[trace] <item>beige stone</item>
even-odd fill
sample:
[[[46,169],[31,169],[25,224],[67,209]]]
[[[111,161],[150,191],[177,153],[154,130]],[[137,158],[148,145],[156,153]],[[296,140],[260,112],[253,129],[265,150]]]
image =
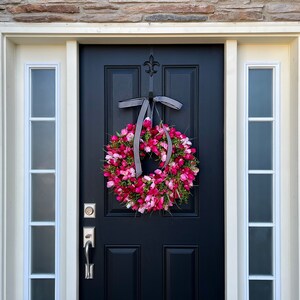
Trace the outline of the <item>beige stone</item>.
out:
[[[209,21],[222,21],[227,22],[232,21],[230,22],[255,21],[261,21],[263,20],[263,16],[262,12],[253,11],[247,10],[243,10],[245,11],[233,11],[229,13],[227,12],[218,12],[214,14],[209,17]]]
[[[18,4],[22,2],[22,0],[0,0],[0,5],[5,4]]]
[[[267,12],[272,13],[287,13],[300,12],[300,3],[287,4],[280,3],[282,4],[275,3],[277,4],[267,4],[266,7]]]
[[[146,22],[203,22],[207,20],[207,16],[205,15],[185,15],[165,14],[156,14],[154,15],[150,15],[145,17],[144,20]]]
[[[42,13],[46,12],[51,13],[59,13],[68,14],[79,13],[80,11],[79,7],[74,5],[70,5],[56,4],[52,5],[38,4],[27,4],[23,5],[9,7],[7,10],[11,13],[13,14],[30,13]]]
[[[109,4],[90,4],[88,5],[84,5],[83,8],[85,10],[91,10],[95,11],[102,10],[118,10],[119,8],[119,7]]]
[[[109,2],[116,3],[156,3],[160,2],[169,3],[188,2],[190,2],[190,0],[109,0]]]
[[[113,14],[102,15],[96,14],[98,15],[84,15],[80,17],[79,21],[83,22],[92,23],[98,23],[117,22],[139,22],[142,20],[142,16],[140,15],[125,15],[117,14],[113,15]]]
[[[273,21],[300,21],[300,13],[286,13],[284,14],[275,14],[270,16],[270,20]]]
[[[27,14],[25,15],[17,15],[13,17],[14,20],[18,22],[36,23],[40,23],[42,22],[46,23],[55,22],[75,22],[77,21],[76,17],[72,16],[60,15],[45,15],[47,14],[41,15],[31,15]]]
[[[125,13],[144,13],[148,14],[159,13],[171,13],[192,14],[199,14],[197,13],[206,14],[213,13],[215,9],[213,5],[203,4],[149,4],[145,5],[131,5],[124,8]]]

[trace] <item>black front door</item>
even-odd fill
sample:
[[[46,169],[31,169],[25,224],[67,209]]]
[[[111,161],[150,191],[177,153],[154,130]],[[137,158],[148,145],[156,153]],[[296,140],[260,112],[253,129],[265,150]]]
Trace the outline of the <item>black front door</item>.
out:
[[[116,300],[195,300],[224,300],[224,208],[223,91],[223,45],[188,45],[144,46],[100,46],[82,45],[80,49],[80,213],[80,300],[99,300],[103,299]],[[149,76],[143,63],[149,59],[150,51],[160,64],[154,77],[154,95],[165,95],[178,100],[184,104],[181,110],[158,107],[165,123],[172,125],[191,138],[197,150],[196,155],[200,162],[199,166],[200,170],[188,204],[181,207],[172,209],[172,215],[165,213],[156,213],[145,215],[138,214],[119,205],[114,196],[106,187],[106,181],[101,170],[105,154],[103,150],[111,135],[125,127],[129,123],[135,123],[140,108],[118,109],[118,101],[141,96],[148,96],[149,88]],[[94,279],[85,279],[82,232],[83,226],[95,226],[96,234],[95,248],[91,252],[91,261],[94,265]],[[92,219],[83,218],[83,203],[96,203],[96,218]]]

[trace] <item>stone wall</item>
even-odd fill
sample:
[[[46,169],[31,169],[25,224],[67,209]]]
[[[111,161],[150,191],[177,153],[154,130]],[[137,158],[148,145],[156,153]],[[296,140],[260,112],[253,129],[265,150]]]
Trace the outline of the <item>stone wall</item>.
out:
[[[204,1],[198,0],[0,0],[0,22],[92,22],[96,23],[103,22],[224,22],[279,21],[300,21],[300,0],[281,1],[237,0],[208,0]]]

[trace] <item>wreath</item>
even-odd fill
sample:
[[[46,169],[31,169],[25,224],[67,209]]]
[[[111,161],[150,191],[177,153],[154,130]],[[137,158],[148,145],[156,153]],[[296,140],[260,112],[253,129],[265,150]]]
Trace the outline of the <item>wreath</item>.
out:
[[[139,157],[142,159],[148,154],[152,156],[159,161],[159,168],[147,175],[137,175],[134,154],[134,138],[136,130],[136,125],[129,124],[117,134],[112,136],[109,143],[106,147],[106,153],[104,168],[104,175],[107,179],[107,187],[112,188],[118,201],[123,204],[129,209],[143,213],[151,212],[161,210],[167,210],[175,204],[187,203],[193,183],[199,170],[197,167],[198,161],[194,155],[196,151],[188,137],[173,127],[160,123],[159,125],[153,126],[150,118],[146,118],[143,122],[139,138]],[[170,144],[173,151],[167,151]]]

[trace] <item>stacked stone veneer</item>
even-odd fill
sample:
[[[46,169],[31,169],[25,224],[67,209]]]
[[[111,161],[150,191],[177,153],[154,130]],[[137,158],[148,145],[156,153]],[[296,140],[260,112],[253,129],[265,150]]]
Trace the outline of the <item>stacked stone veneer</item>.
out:
[[[234,0],[229,1],[219,0],[207,0],[205,1],[195,0],[88,0],[0,0],[0,22],[92,22],[96,23],[103,22],[210,22],[277,21],[300,21],[300,0],[278,1]]]

